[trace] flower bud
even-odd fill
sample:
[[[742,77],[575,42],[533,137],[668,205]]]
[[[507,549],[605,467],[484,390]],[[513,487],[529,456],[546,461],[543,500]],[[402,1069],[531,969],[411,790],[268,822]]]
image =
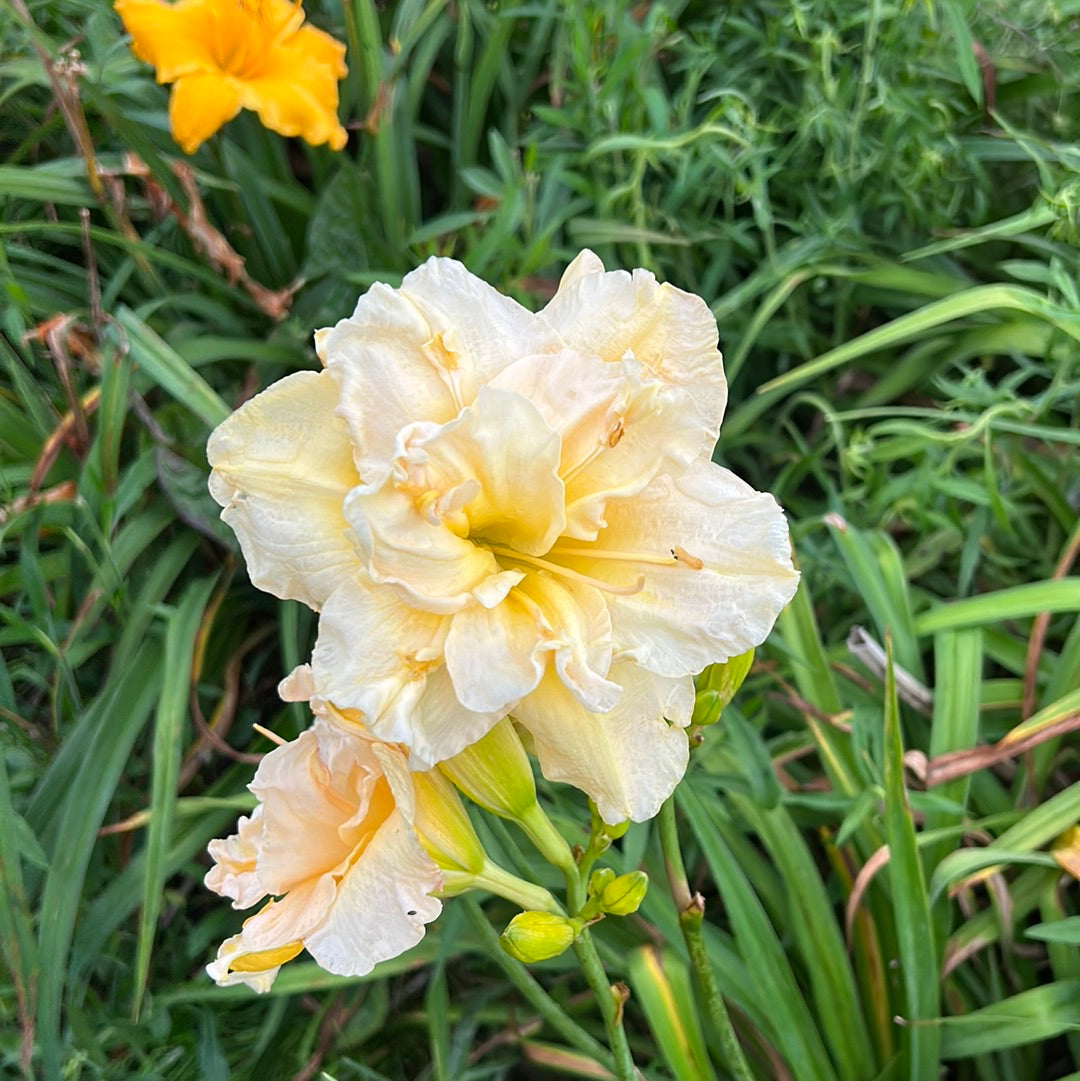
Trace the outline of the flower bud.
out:
[[[415,794],[414,827],[422,845],[441,870],[446,872],[444,893],[460,892],[455,886],[455,880],[463,875],[472,878],[483,870],[487,861],[486,854],[455,789],[437,769],[412,774]]]
[[[581,922],[551,913],[538,911],[524,911],[515,916],[499,938],[500,944],[506,953],[524,963],[534,963],[559,956],[571,945],[579,932]]]
[[[694,710],[691,724],[697,726],[708,726],[718,721],[724,708],[731,702],[751,669],[755,651],[751,649],[745,653],[731,658],[725,662],[709,666],[698,679]]]
[[[482,738],[458,754],[440,764],[438,768],[463,792],[478,805],[499,816],[514,820],[522,819],[536,803],[535,781],[528,757],[510,718],[504,718]]]
[[[601,898],[606,887],[616,879],[616,872],[610,868],[605,867],[598,869],[591,874],[587,887],[587,896],[591,898]]]
[[[625,916],[637,911],[645,896],[648,886],[648,875],[643,871],[637,870],[616,877],[605,886],[600,896],[600,903],[604,912],[614,915]]]

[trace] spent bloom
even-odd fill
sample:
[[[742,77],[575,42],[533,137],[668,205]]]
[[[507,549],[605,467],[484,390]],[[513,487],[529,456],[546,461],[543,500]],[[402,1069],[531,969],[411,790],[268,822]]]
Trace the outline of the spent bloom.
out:
[[[279,0],[116,0],[115,7],[130,35],[135,56],[155,67],[158,83],[173,84],[169,106],[170,127],[177,143],[188,154],[243,109],[255,110],[264,126],[285,136],[300,136],[313,145],[328,143],[335,151],[344,148],[348,136],[338,120],[338,81],[346,75],[345,46],[321,30],[305,25],[301,3]]]
[[[250,817],[240,817],[237,834],[209,844],[215,865],[205,877],[208,888],[232,899],[234,908],[247,909],[270,895],[264,906],[244,923],[242,931],[224,942],[207,972],[221,985],[244,982],[261,992],[270,988],[280,966],[306,949],[324,970],[343,975],[364,975],[378,962],[397,955],[419,942],[426,927],[441,911],[441,902],[431,895],[443,886],[443,873],[416,833],[414,784],[402,750],[365,737],[361,730],[335,726],[320,718],[295,740],[274,749],[262,759],[250,788],[260,801]]]
[[[727,397],[715,320],[704,301],[642,272],[609,272],[586,250],[566,270],[554,299],[537,314],[502,295],[452,260],[434,258],[405,277],[399,290],[377,283],[360,299],[352,316],[315,335],[323,370],[294,373],[249,401],[214,432],[208,445],[212,492],[239,538],[253,583],[283,598],[299,599],[321,613],[311,665],[283,682],[286,698],[320,697],[359,720],[378,738],[408,747],[410,768],[427,770],[483,737],[507,714],[528,732],[545,776],[582,788],[608,823],[651,817],[685,771],[696,672],[759,645],[797,586],[785,519],[776,502],[710,460]]]

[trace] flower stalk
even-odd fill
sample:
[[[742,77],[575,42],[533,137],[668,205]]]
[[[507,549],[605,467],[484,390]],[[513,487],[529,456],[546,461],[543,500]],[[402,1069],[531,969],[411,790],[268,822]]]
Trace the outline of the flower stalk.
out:
[[[702,896],[690,891],[678,837],[673,795],[661,807],[657,820],[664,862],[670,890],[678,912],[680,926],[690,959],[698,999],[719,1043],[726,1068],[737,1081],[754,1081],[754,1076],[739,1042],[715,978],[702,931],[704,904]]]

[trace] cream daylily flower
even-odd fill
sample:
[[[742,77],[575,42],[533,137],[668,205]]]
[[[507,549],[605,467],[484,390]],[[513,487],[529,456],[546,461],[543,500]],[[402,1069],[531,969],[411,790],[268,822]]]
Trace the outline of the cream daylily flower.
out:
[[[281,965],[306,949],[322,968],[338,975],[364,975],[378,962],[395,956],[421,941],[426,925],[438,916],[442,903],[430,895],[443,886],[443,874],[415,833],[413,779],[402,750],[364,737],[360,729],[351,730],[317,719],[313,728],[264,756],[250,787],[260,801],[250,817],[240,817],[236,835],[211,842],[209,850],[216,863],[206,876],[206,887],[233,900],[234,908],[249,908],[269,895],[272,899],[222,946],[207,972],[221,985],[244,982],[258,991],[268,991]]]
[[[584,789],[607,822],[651,817],[685,771],[693,673],[759,645],[797,586],[785,520],[777,503],[709,460],[727,397],[715,321],[702,299],[657,281],[649,272],[605,272],[597,256],[585,251],[569,266],[551,303],[534,315],[448,259],[432,259],[405,278],[399,290],[375,284],[350,317],[315,336],[324,371],[290,375],[245,405],[210,437],[211,490],[240,539],[254,584],[279,596],[301,599],[322,613],[310,669],[283,684],[283,696],[301,699],[307,687],[340,709],[358,711],[375,736],[409,747],[411,768],[425,769],[460,752],[509,713],[531,732],[543,773]]]

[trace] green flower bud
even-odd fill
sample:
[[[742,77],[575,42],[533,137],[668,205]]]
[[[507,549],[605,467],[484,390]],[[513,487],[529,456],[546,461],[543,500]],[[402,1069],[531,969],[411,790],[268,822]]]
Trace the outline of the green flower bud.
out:
[[[616,873],[610,868],[600,868],[593,872],[589,880],[587,887],[587,896],[591,898],[601,898],[606,887],[616,879]]]
[[[534,963],[559,956],[571,945],[581,929],[581,921],[543,911],[524,911],[515,916],[499,938],[500,944],[506,953],[524,963]]]
[[[645,896],[648,886],[648,876],[644,871],[636,870],[615,878],[605,886],[600,897],[601,907],[606,913],[623,916],[637,911]]]
[[[521,820],[536,806],[536,789],[530,762],[512,722],[505,717],[482,738],[455,756],[439,764],[439,769],[463,792],[478,805],[499,816],[513,820]]]
[[[702,727],[717,723],[723,710],[732,700],[748,674],[754,660],[754,649],[732,658],[725,662],[709,666],[698,679],[692,725]]]

